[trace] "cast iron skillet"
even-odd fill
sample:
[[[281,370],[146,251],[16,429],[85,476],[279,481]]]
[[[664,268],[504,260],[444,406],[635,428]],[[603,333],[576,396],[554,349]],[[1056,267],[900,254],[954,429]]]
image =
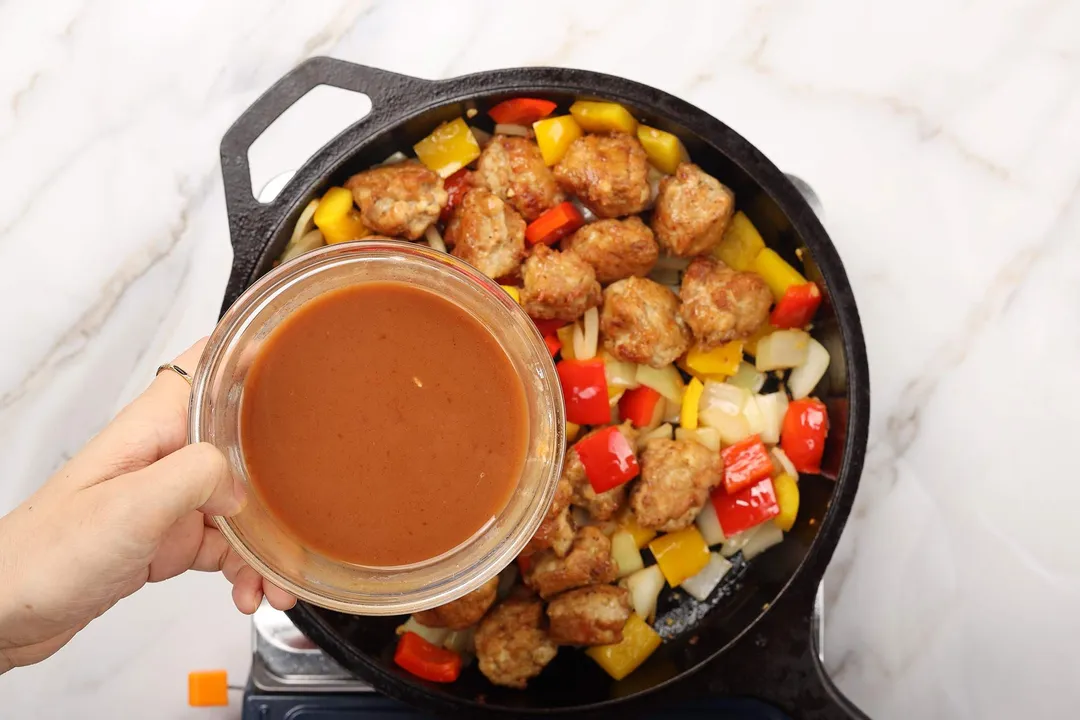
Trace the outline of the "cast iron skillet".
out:
[[[741,136],[700,109],[656,89],[620,78],[581,70],[526,68],[493,71],[441,81],[424,80],[326,58],[312,58],[283,77],[242,115],[222,139],[221,157],[234,258],[222,311],[279,256],[303,207],[326,188],[416,142],[442,121],[464,115],[469,106],[481,111],[471,122],[486,123],[485,109],[501,99],[526,94],[558,101],[562,112],[575,98],[590,97],[620,101],[648,124],[680,135],[695,162],[736,191],[737,204],[761,231],[768,244],[794,262],[797,246],[809,251],[809,275],[823,285],[827,299],[817,317],[815,333],[832,354],[832,366],[818,393],[828,401],[832,430],[824,477],[802,477],[800,519],[783,543],[744,566],[711,599],[711,610],[676,592],[665,597],[657,625],[667,641],[636,673],[615,683],[580,652],[566,650],[523,692],[492,687],[473,666],[454,685],[431,685],[399,670],[391,661],[397,618],[356,618],[300,603],[289,615],[298,627],[346,668],[371,682],[381,692],[433,712],[466,717],[550,714],[634,715],[661,698],[670,703],[704,692],[754,696],[770,701],[796,718],[830,718],[862,715],[835,688],[821,668],[819,617],[813,610],[819,584],[849,513],[863,464],[869,417],[868,369],[863,337],[855,302],[840,257],[811,209],[786,176]],[[324,84],[368,94],[373,110],[313,155],[271,203],[261,204],[252,195],[247,148],[278,116],[311,89]]]

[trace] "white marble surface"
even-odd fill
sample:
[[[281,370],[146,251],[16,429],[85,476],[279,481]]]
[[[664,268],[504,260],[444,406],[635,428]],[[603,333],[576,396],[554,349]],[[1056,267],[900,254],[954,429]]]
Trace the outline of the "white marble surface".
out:
[[[828,578],[827,662],[840,686],[876,718],[1072,717],[1080,700],[1080,552],[1070,529],[1080,492],[1069,457],[1080,390],[1071,378],[1080,350],[1080,3],[1026,0],[875,2],[563,2],[424,2],[182,2],[0,0],[0,268],[0,511],[28,493],[149,381],[153,366],[213,327],[230,259],[216,144],[227,126],[260,92],[303,57],[322,53],[433,79],[509,65],[564,65],[622,74],[680,95],[729,123],[785,169],[811,181],[826,205],[826,224],[845,261],[862,311],[870,353],[874,406],[870,455],[859,498]],[[194,575],[146,589],[99,620],[49,662],[0,677],[0,716],[24,718],[237,717],[240,709],[192,710],[185,707],[186,672],[194,668],[225,667],[239,683],[248,665],[248,621],[233,611],[223,579]]]

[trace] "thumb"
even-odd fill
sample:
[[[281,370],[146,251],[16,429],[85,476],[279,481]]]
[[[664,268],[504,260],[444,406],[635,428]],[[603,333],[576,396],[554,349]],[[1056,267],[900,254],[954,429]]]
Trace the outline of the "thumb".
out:
[[[218,449],[206,442],[183,447],[141,470],[114,479],[106,483],[132,502],[146,522],[146,529],[154,536],[163,534],[181,518],[195,510],[214,515],[233,515],[240,511],[244,502],[243,489],[234,481],[227,459]]]

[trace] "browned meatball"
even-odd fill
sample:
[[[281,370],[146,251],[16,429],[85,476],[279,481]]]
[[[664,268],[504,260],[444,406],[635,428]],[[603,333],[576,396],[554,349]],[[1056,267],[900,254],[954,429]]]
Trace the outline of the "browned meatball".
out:
[[[611,542],[597,527],[587,526],[577,531],[571,550],[564,558],[558,558],[552,551],[546,551],[533,556],[532,562],[525,576],[525,583],[546,600],[563,591],[592,584],[606,584],[614,581],[617,575],[617,566],[611,556]]]
[[[640,459],[641,476],[630,494],[630,505],[639,524],[644,527],[666,532],[676,531],[689,526],[709,498],[709,491],[721,482],[723,474],[723,462],[719,454],[692,440],[673,440],[660,438],[649,441]]]
[[[566,454],[566,459],[561,480],[567,480],[573,491],[570,503],[586,510],[594,520],[605,521],[613,518],[626,502],[626,485],[621,485],[599,494],[594,491],[586,475],[584,466],[577,452],[572,448]],[[619,430],[630,443],[631,447],[636,447],[636,439],[637,433],[629,422],[619,425]],[[599,431],[595,430],[582,438],[579,442]]]
[[[564,471],[557,485],[555,494],[543,521],[530,541],[522,551],[521,555],[528,555],[551,548],[558,557],[564,557],[572,544],[574,532],[573,524],[568,508],[573,492],[572,486]]]
[[[477,162],[477,169],[473,177],[473,182],[488,189],[509,204],[528,221],[534,220],[545,211],[564,200],[552,172],[547,166],[535,142],[523,137],[496,135],[481,154]]]
[[[631,276],[645,277],[654,266],[658,257],[658,247],[652,232],[636,215],[625,220],[607,219],[587,224],[561,243],[563,251],[572,250],[592,266],[600,283],[606,284]]]
[[[524,232],[526,224],[518,214],[495,195],[486,190],[478,188],[468,191],[454,211],[445,231],[445,240],[453,255],[466,261],[491,278],[499,278],[514,273],[520,266],[525,254]]]
[[[480,623],[475,636],[476,653],[480,672],[494,684],[519,689],[524,688],[528,679],[536,676],[557,655],[557,647],[541,625],[543,618],[543,604],[535,598],[518,598],[512,597],[497,605]]]
[[[647,156],[638,139],[626,133],[614,132],[609,134],[588,134],[574,141],[554,170],[556,180],[563,190],[576,196],[600,218],[612,218],[640,213],[647,208],[650,199]]]
[[[691,262],[684,274],[680,294],[682,302],[680,312],[702,349],[711,349],[733,340],[749,338],[768,321],[770,307],[773,301],[772,293],[762,278],[754,272],[738,272],[728,267],[721,261],[705,257],[698,257]]]
[[[549,634],[555,643],[568,645],[600,645],[617,643],[622,640],[622,631],[631,611],[628,593],[624,588],[608,585],[599,585],[567,591],[550,600],[547,611],[550,622]]]
[[[734,213],[735,199],[732,191],[692,163],[681,163],[674,174],[661,179],[652,220],[652,228],[662,248],[677,256],[690,257],[707,252],[720,241]]]
[[[600,304],[602,295],[592,267],[574,253],[555,251],[545,245],[537,245],[523,266],[523,287],[520,292],[521,302],[527,313],[533,318],[572,321],[583,315],[585,311]]]
[[[467,628],[477,623],[484,615],[495,601],[499,580],[497,575],[475,590],[460,598],[445,605],[429,610],[416,613],[414,617],[418,623],[430,627],[458,630]]]
[[[353,176],[345,183],[345,187],[352,191],[354,201],[360,208],[364,224],[376,233],[416,240],[437,220],[448,198],[441,178],[416,160],[407,161],[376,167]]]
[[[691,341],[690,333],[679,313],[679,300],[670,289],[646,278],[630,277],[606,287],[603,294],[603,306],[600,317],[600,334],[604,349],[620,360],[660,368],[674,361],[686,351]]]

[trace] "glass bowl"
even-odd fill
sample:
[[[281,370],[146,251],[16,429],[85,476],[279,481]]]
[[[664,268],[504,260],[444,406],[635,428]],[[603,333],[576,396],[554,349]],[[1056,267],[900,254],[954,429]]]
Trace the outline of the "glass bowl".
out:
[[[216,524],[235,550],[257,571],[277,585],[311,603],[337,611],[368,615],[406,614],[442,605],[476,589],[508,565],[535,533],[551,501],[562,468],[565,424],[562,394],[551,358],[535,325],[521,307],[494,282],[463,261],[421,245],[380,239],[328,246],[281,265],[254,283],[228,310],[211,335],[194,378],[189,417],[189,441],[212,443],[226,455],[232,471],[249,492],[247,506],[233,518],[215,517]],[[522,383],[527,405],[528,434],[525,465],[504,510],[470,539],[438,557],[415,564],[389,568],[356,565],[325,556],[304,546],[274,518],[250,484],[240,443],[240,413],[246,374],[263,341],[286,317],[305,302],[325,292],[350,284],[391,281],[418,285],[456,304],[477,319],[501,345]]]

